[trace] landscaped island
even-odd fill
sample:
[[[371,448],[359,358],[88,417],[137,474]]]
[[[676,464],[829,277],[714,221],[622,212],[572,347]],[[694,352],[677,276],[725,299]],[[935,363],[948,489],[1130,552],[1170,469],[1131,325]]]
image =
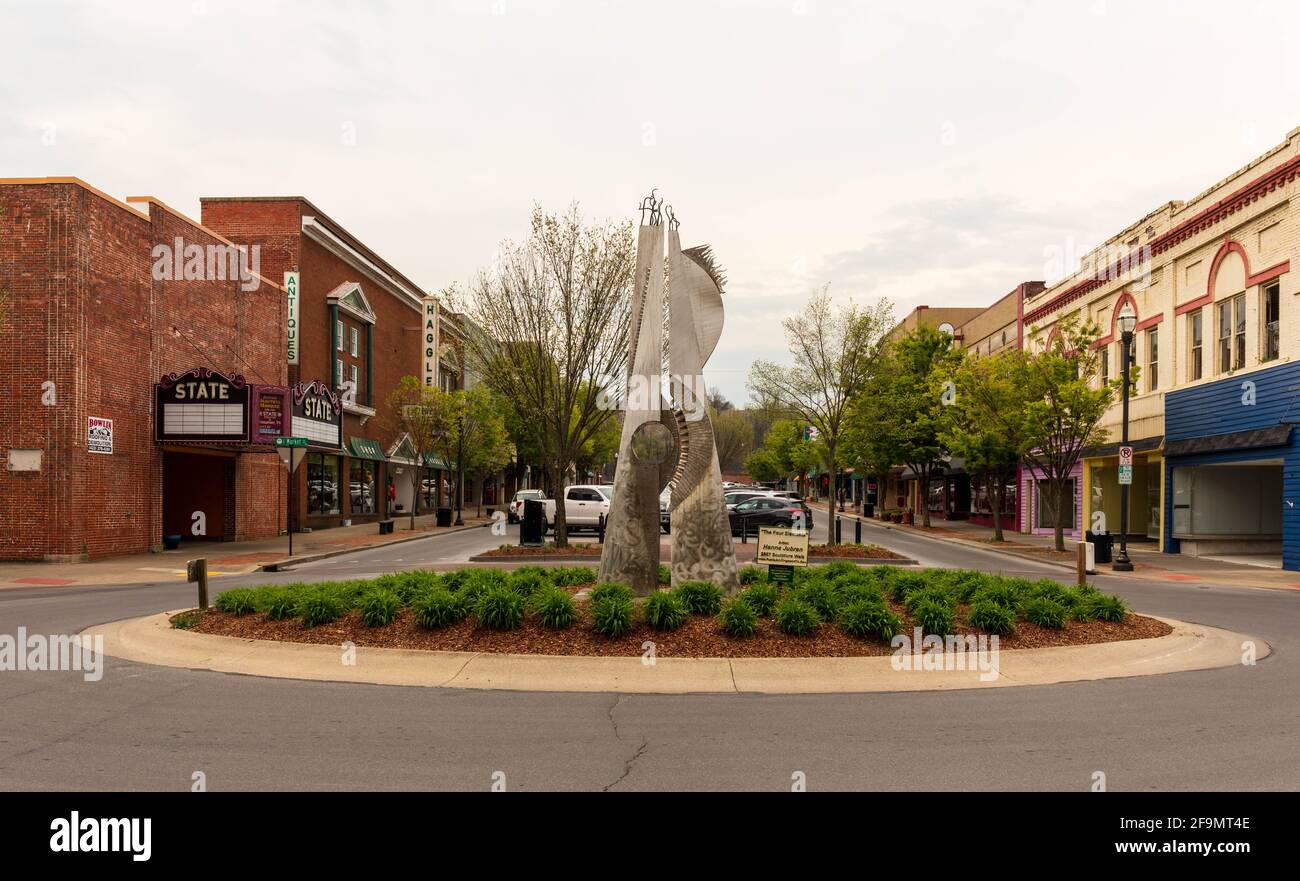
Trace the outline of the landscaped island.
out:
[[[596,559],[600,557],[603,545],[594,543],[580,543],[558,548],[553,542],[540,546],[503,545],[476,555],[471,560],[512,560],[516,558],[585,557]],[[881,545],[848,543],[835,545],[823,544],[809,546],[809,560],[832,558],[841,559],[857,559],[879,561],[914,562]]]
[[[1161,637],[1172,631],[1165,622],[1131,613],[1120,598],[1046,579],[1033,581],[967,570],[908,570],[886,564],[867,568],[845,561],[797,570],[795,583],[787,588],[764,581],[764,570],[752,565],[741,570],[742,593],[729,599],[711,582],[690,582],[637,600],[623,584],[594,585],[595,571],[581,566],[464,569],[442,573],[420,570],[384,575],[375,579],[230,589],[219,595],[214,609],[179,613],[172,626],[218,635],[294,642],[453,651],[602,656],[644,656],[648,640],[659,657],[799,657],[889,655],[896,634],[997,635],[1004,650]],[[667,583],[667,567],[660,566],[660,581]]]

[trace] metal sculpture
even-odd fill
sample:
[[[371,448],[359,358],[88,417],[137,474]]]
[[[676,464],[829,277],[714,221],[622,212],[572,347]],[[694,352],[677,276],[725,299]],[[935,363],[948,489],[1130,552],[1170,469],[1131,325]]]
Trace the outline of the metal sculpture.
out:
[[[712,428],[707,412],[702,370],[719,339],[723,322],[722,289],[724,279],[707,246],[681,250],[676,213],[652,192],[639,205],[641,212],[634,280],[624,419],[598,581],[626,583],[637,595],[646,595],[659,588],[660,534],[660,492],[671,485],[672,582],[707,579],[733,593],[738,589],[735,559]],[[672,404],[662,396],[665,214],[668,220],[669,346]]]

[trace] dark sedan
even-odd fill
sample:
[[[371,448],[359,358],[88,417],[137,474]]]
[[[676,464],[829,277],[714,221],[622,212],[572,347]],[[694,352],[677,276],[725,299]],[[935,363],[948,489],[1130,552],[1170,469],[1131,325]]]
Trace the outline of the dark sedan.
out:
[[[808,505],[801,501],[764,496],[746,500],[736,505],[729,513],[731,531],[734,536],[740,534],[743,525],[750,534],[756,534],[760,526],[792,528],[797,517],[802,513],[802,522],[805,529],[811,529],[813,524],[812,512]]]

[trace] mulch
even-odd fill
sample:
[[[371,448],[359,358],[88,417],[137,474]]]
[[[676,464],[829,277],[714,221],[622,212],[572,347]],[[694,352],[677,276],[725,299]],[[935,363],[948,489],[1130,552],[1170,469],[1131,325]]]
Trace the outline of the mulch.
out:
[[[639,621],[629,635],[612,640],[592,631],[585,602],[579,601],[579,621],[569,630],[550,630],[528,617],[517,631],[493,631],[477,627],[471,618],[441,630],[424,630],[415,623],[410,610],[403,610],[391,626],[368,628],[355,610],[333,624],[307,628],[298,620],[272,621],[259,614],[235,617],[210,608],[190,629],[198,632],[242,638],[336,645],[348,640],[358,646],[447,651],[588,656],[641,656],[644,642],[652,640],[658,657],[846,657],[890,655],[894,650],[885,641],[857,639],[831,624],[823,624],[809,637],[796,637],[778,631],[770,619],[760,619],[755,635],[742,639],[721,633],[713,616],[693,616],[676,631],[656,631]],[[1001,638],[999,647],[1006,650],[1088,644],[1162,637],[1173,631],[1165,622],[1131,613],[1125,623],[1069,621],[1061,630],[1043,628],[1028,622],[1017,622],[1015,634]],[[911,637],[913,622],[904,607],[889,603],[904,622],[903,633]],[[960,622],[956,628],[959,636],[980,633]],[[966,609],[959,606],[958,621],[964,620]]]

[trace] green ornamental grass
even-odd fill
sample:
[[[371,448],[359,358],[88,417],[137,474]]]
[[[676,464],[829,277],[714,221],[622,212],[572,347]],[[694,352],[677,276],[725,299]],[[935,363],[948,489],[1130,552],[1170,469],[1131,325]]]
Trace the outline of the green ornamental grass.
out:
[[[557,630],[570,628],[577,619],[577,607],[571,596],[561,588],[552,587],[534,594],[531,599],[536,615],[544,627]]]
[[[928,599],[917,606],[912,614],[916,624],[922,628],[923,633],[944,636],[953,633],[955,622],[955,609],[951,603],[933,599]]]
[[[780,592],[776,586],[765,582],[756,582],[747,587],[740,595],[760,617],[770,617],[780,597]]]
[[[1040,596],[1028,600],[1023,607],[1023,614],[1025,619],[1039,626],[1054,629],[1059,629],[1064,627],[1066,621],[1070,616],[1070,611],[1062,604],[1046,597]]]
[[[630,588],[620,582],[608,582],[597,585],[589,591],[589,599],[594,602],[607,598],[614,597],[631,601],[634,595]]]
[[[753,608],[744,600],[740,598],[735,598],[726,602],[722,607],[718,617],[719,626],[723,632],[730,636],[742,638],[752,636],[756,629],[758,617]]]
[[[774,614],[774,618],[777,628],[783,632],[797,636],[807,636],[814,632],[820,624],[820,618],[815,610],[809,605],[795,596],[788,596],[777,605]]]
[[[674,591],[690,613],[697,615],[716,615],[720,611],[724,594],[719,586],[711,582],[697,580],[683,583]]]
[[[370,627],[377,627],[389,625],[394,621],[401,606],[401,602],[397,594],[390,590],[379,588],[373,590],[362,597],[359,606],[363,622]]]
[[[891,640],[902,628],[902,620],[880,600],[856,600],[843,607],[839,612],[838,623],[849,634],[860,638],[875,637],[885,641]]]
[[[673,592],[657,591],[646,598],[643,608],[644,618],[651,628],[662,631],[674,630],[683,625],[689,615],[688,609],[679,597]]]
[[[618,595],[610,594],[591,602],[589,607],[592,619],[593,629],[602,635],[613,638],[624,636],[632,630],[633,604],[631,599]]]
[[[978,600],[970,605],[968,617],[969,623],[977,629],[988,633],[1005,636],[1011,634],[1015,627],[1015,613],[1004,606],[989,600]]]
[[[508,583],[488,587],[480,593],[475,612],[480,625],[492,630],[514,630],[519,628],[523,622],[525,609],[525,598],[518,593]]]
[[[438,629],[460,622],[469,615],[469,605],[464,595],[440,588],[425,592],[417,597],[412,604],[413,615],[418,626],[428,629]]]
[[[248,588],[233,588],[220,594],[215,601],[216,608],[220,611],[233,616],[241,616],[249,614],[256,610],[255,595],[253,590]]]
[[[307,628],[334,622],[342,615],[343,609],[335,591],[328,588],[318,588],[304,593],[299,599],[295,608],[295,613]]]

